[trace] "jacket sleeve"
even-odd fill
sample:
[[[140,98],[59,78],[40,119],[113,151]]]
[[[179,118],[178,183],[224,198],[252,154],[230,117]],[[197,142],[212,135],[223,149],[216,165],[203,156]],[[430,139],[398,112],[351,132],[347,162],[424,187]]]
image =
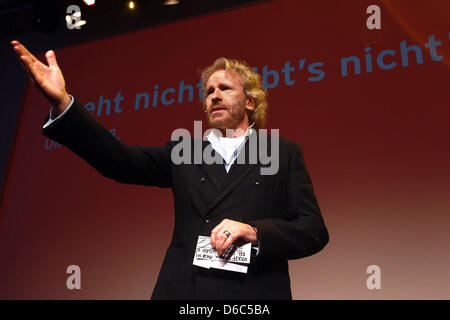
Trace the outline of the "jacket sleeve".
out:
[[[86,110],[76,98],[73,104],[67,112],[42,130],[42,134],[53,140],[67,147],[73,152],[83,159],[104,176],[122,183],[167,187],[172,186],[171,167],[171,150],[174,142],[169,142],[165,145],[156,147],[136,146],[130,146],[123,143],[97,122],[91,114]],[[46,124],[49,118],[49,114],[43,123]]]
[[[268,218],[247,222],[258,229],[258,239],[260,243],[260,251],[257,257],[258,261],[265,260],[296,259],[312,255],[323,249],[329,240],[329,235],[323,219],[320,210],[313,188],[312,182],[306,169],[304,160],[302,154],[301,148],[295,144],[295,149],[291,153],[289,161],[287,195],[286,205],[282,209],[271,218]]]

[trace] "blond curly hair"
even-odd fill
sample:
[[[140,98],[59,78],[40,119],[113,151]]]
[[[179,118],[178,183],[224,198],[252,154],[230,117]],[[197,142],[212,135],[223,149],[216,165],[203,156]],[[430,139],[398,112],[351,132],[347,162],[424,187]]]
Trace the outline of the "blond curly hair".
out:
[[[206,90],[206,83],[213,73],[219,70],[231,70],[240,75],[244,83],[244,89],[246,96],[252,97],[255,105],[253,110],[249,115],[249,119],[250,123],[254,122],[253,128],[257,129],[264,128],[266,120],[266,115],[268,106],[267,99],[267,91],[262,89],[262,81],[260,75],[252,70],[245,61],[242,61],[221,57],[216,59],[214,63],[201,71],[201,89],[203,93],[203,97],[202,102],[205,109],[206,105],[206,99],[207,95]]]

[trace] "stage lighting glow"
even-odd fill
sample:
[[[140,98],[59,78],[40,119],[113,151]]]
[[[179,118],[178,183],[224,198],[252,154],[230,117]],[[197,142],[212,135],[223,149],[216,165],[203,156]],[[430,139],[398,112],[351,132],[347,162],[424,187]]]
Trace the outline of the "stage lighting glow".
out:
[[[133,10],[135,8],[135,4],[134,1],[129,1],[128,4],[129,9]]]
[[[167,0],[162,4],[167,5],[175,5],[179,4],[179,0]]]
[[[90,6],[94,4],[95,4],[95,0],[83,0],[86,5]]]

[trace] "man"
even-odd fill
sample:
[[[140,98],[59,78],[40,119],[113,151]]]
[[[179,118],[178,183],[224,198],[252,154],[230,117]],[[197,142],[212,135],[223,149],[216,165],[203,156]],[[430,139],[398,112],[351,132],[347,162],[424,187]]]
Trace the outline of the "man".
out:
[[[275,174],[263,175],[261,170],[263,166],[259,158],[255,164],[248,161],[254,154],[249,142],[250,138],[263,139],[257,132],[264,126],[267,103],[259,75],[241,62],[220,58],[202,73],[204,108],[209,125],[219,131],[210,133],[207,141],[201,141],[201,153],[210,146],[225,162],[211,164],[190,162],[174,164],[172,150],[178,148],[180,141],[170,141],[162,147],[129,146],[119,141],[97,122],[83,107],[81,103],[66,92],[64,79],[53,51],[46,52],[47,66],[39,61],[18,41],[11,41],[12,45],[32,80],[47,98],[53,107],[44,123],[43,134],[66,146],[105,176],[120,182],[172,188],[174,196],[175,222],[172,240],[166,254],[152,297],[154,299],[292,299],[287,260],[305,257],[320,251],[328,242],[328,233],[320,212],[309,175],[306,170],[300,147],[287,139],[279,138],[279,153],[274,155],[279,163]],[[198,237],[209,235],[212,246],[220,257],[229,257],[230,249],[250,242],[255,250],[246,273],[214,269],[207,269],[192,264]],[[247,161],[243,164],[235,160],[242,154]],[[274,142],[270,138],[266,147],[270,148]],[[191,139],[187,144],[194,145],[199,142]]]

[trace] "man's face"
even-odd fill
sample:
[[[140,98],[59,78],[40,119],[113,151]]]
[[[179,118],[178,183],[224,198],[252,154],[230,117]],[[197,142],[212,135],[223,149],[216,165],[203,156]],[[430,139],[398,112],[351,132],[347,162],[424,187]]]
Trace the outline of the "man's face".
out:
[[[209,124],[212,128],[225,129],[235,129],[245,124],[248,126],[248,120],[246,112],[246,109],[250,110],[254,107],[249,98],[246,97],[244,90],[242,77],[233,71],[228,70],[218,70],[211,75],[206,84],[206,114]]]

